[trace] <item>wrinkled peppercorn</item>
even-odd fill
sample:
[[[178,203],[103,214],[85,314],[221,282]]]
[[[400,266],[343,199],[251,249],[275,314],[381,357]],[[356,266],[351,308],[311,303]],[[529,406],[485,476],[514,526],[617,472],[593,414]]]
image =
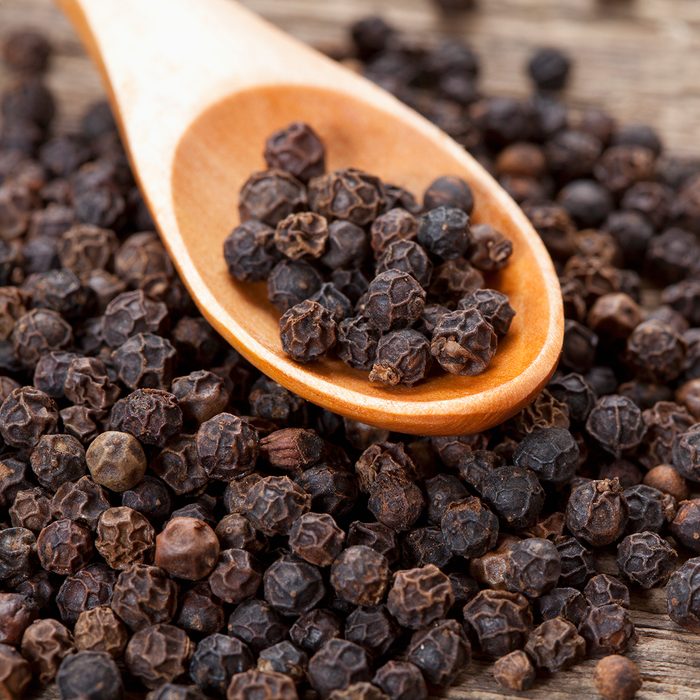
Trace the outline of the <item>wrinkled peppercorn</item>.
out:
[[[594,546],[602,546],[612,543],[621,536],[627,523],[628,508],[618,479],[591,481],[582,485],[572,491],[566,510],[566,518],[567,526],[574,535],[583,539]]]
[[[467,624],[476,633],[482,652],[491,658],[499,658],[510,652],[523,646],[532,626],[532,614],[527,599],[519,593],[487,589],[479,592],[464,608],[464,617]]]
[[[139,630],[132,636],[127,645],[125,655],[126,665],[130,673],[148,688],[154,688],[163,683],[177,680],[184,674],[193,651],[193,644],[183,630],[168,624],[156,624]]]
[[[539,538],[528,538],[513,544],[509,549],[507,557],[505,582],[508,589],[525,595],[532,598],[538,597],[552,589],[558,582],[561,571],[561,564],[559,552],[553,543],[548,540]]]
[[[593,656],[622,653],[631,645],[635,643],[637,638],[634,626],[626,609],[616,604],[610,604],[597,607],[591,607],[579,628],[579,632],[586,640],[589,654]]]
[[[493,674],[495,679],[501,687],[511,690],[518,691],[522,691],[527,690],[532,687],[535,679],[535,671],[531,662],[526,653],[520,650],[515,650],[496,660],[493,669]]]
[[[305,300],[287,310],[281,317],[279,322],[282,347],[285,353],[292,357],[295,361],[304,363],[314,361],[326,355],[336,342],[336,324],[331,313],[315,300]]]
[[[221,554],[220,559],[214,568],[208,580],[213,594],[226,603],[238,603],[247,598],[254,596],[262,580],[262,576],[259,570],[259,564],[249,552],[241,549],[225,549]]]
[[[56,682],[61,698],[83,698],[87,700],[120,700],[123,696],[123,681],[117,665],[111,657],[105,653],[94,651],[81,651],[65,657],[57,673]]]
[[[110,605],[116,614],[133,630],[139,630],[148,626],[171,621],[175,614],[177,601],[177,585],[169,579],[164,571],[158,567],[141,564],[135,564],[120,573],[115,583]]]
[[[427,680],[432,684],[438,686],[447,686],[453,683],[459,673],[470,663],[471,655],[471,647],[461,626],[454,620],[441,620],[426,628],[415,632],[411,638],[407,652],[407,660],[419,667]]]
[[[242,673],[252,668],[254,664],[253,657],[247,646],[238,639],[221,634],[213,634],[201,640],[197,645],[190,661],[189,672],[190,677],[202,691],[224,697],[231,679],[235,674]]]
[[[634,533],[624,538],[618,546],[617,557],[618,568],[623,576],[644,588],[650,588],[664,584],[675,568],[677,553],[671,546],[656,533],[647,531]]]
[[[445,615],[454,602],[454,596],[449,578],[434,565],[429,564],[419,568],[398,571],[387,597],[387,606],[390,613],[398,620],[401,625],[410,629],[417,629],[437,620]]]
[[[311,498],[306,492],[287,477],[276,477],[270,476],[259,480],[253,485],[245,498],[243,508],[246,515],[254,526],[264,534],[269,535],[281,534],[285,533],[297,518],[310,509],[311,503]]]
[[[128,639],[128,634],[125,626],[110,607],[99,606],[82,612],[75,623],[74,632],[75,647],[79,650],[84,650],[105,652],[114,658],[119,658],[125,649]]]
[[[369,658],[366,651],[361,647],[349,641],[338,639],[330,639],[309,659],[308,677],[312,687],[323,697],[328,697],[333,690],[346,688],[353,683],[371,680],[371,668]]]

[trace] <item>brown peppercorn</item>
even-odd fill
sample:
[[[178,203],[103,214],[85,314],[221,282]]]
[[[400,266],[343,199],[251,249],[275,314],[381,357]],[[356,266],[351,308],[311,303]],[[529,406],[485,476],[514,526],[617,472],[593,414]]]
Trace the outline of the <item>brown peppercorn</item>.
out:
[[[156,624],[137,631],[128,642],[125,654],[126,666],[130,673],[148,688],[156,688],[161,684],[177,680],[185,674],[194,646],[183,630],[168,624]]]
[[[241,673],[237,673],[232,676],[226,695],[226,700],[251,700],[255,699],[264,700],[298,700],[298,695],[293,680],[286,675],[275,672],[265,672],[258,670],[250,670]]]
[[[498,536],[498,518],[476,497],[469,497],[449,504],[445,510],[440,521],[440,528],[446,545],[452,553],[469,558],[481,556],[495,547]]]
[[[523,647],[532,626],[532,613],[527,599],[519,593],[488,589],[480,591],[464,608],[465,622],[476,632],[482,652],[492,658],[499,658],[512,651]]]
[[[349,547],[340,553],[331,567],[331,583],[336,593],[341,599],[356,605],[370,606],[379,604],[383,598],[389,582],[389,564],[386,558],[380,553],[369,547],[361,545]]]
[[[378,216],[384,203],[384,188],[379,179],[356,168],[347,168],[314,178],[309,183],[309,203],[313,210],[329,219],[344,219],[360,226],[368,225]]]
[[[608,395],[599,399],[591,411],[586,423],[586,428],[590,436],[594,439],[606,450],[619,457],[625,452],[633,449],[639,445],[643,439],[646,427],[643,422],[642,413],[638,406],[632,401],[626,397],[615,395]]]
[[[93,544],[92,537],[88,529],[68,519],[61,519],[50,524],[41,531],[37,539],[37,553],[41,564],[44,569],[52,573],[65,575],[74,573],[87,564],[93,555]]]
[[[118,430],[130,433],[143,444],[163,447],[171,437],[178,435],[181,431],[183,419],[182,412],[174,395],[168,392],[157,389],[138,389],[119,401],[112,407],[111,418],[111,426],[114,430]]]
[[[65,397],[77,405],[84,405],[97,410],[104,410],[110,408],[115,402],[119,396],[120,390],[117,384],[111,381],[104,363],[96,357],[76,357],[69,363],[64,384],[64,391]]]
[[[594,677],[597,691],[604,700],[632,700],[642,685],[642,678],[636,663],[626,657],[618,655],[611,655],[605,657],[598,662],[595,669]]]
[[[339,528],[332,516],[326,513],[319,514],[310,512],[302,515],[295,521],[289,533],[289,546],[293,553],[312,564],[319,566],[330,566],[342,550],[345,534],[343,530]]]
[[[303,122],[292,122],[287,126],[275,132],[268,137],[265,143],[264,157],[269,168],[276,168],[287,172],[305,183],[311,178],[322,174],[325,168],[325,149],[321,140],[312,127]]]
[[[685,405],[688,410],[695,419],[700,419],[700,378],[695,379],[691,379],[680,386],[676,393],[675,399],[681,404]]]
[[[426,337],[414,329],[402,329],[385,334],[379,340],[374,361],[369,376],[370,381],[390,386],[403,385],[411,386],[425,378],[431,365],[430,345]]]
[[[418,667],[407,661],[390,660],[378,669],[372,681],[374,685],[378,686],[393,700],[428,700],[428,691],[422,674]]]
[[[34,370],[41,356],[51,351],[66,349],[73,345],[73,334],[71,326],[63,318],[60,314],[49,309],[36,308],[30,311],[19,318],[14,326],[10,340],[16,356],[23,367],[28,370]]]
[[[99,606],[82,612],[75,623],[74,632],[75,647],[79,650],[87,650],[104,652],[115,658],[121,657],[128,640],[128,633],[126,627],[109,606]]]
[[[97,527],[97,538],[95,542],[95,546],[98,552],[113,569],[124,570],[136,563],[150,563],[153,553],[155,541],[155,532],[149,521],[141,514],[130,508],[122,506],[106,509],[100,517]]]
[[[336,342],[336,323],[330,311],[316,301],[307,299],[289,308],[279,319],[280,337],[284,352],[297,362],[305,363],[317,360],[326,355]]]
[[[526,653],[520,650],[515,650],[496,660],[493,667],[493,675],[498,684],[503,688],[515,691],[523,691],[531,688],[535,680],[535,672],[532,663]]]
[[[147,465],[144,452],[138,440],[130,433],[115,431],[107,431],[96,437],[86,451],[86,459],[88,468],[95,482],[117,492],[127,491],[137,485],[144,477]]]
[[[0,406],[0,435],[8,446],[27,449],[34,448],[39,442],[40,438],[44,435],[56,432],[58,421],[58,413],[55,401],[41,391],[31,386],[25,386],[13,390]]]
[[[85,526],[94,531],[103,512],[109,508],[109,502],[106,491],[98,485],[88,476],[83,476],[75,482],[67,482],[58,488],[51,502],[52,516],[56,519],[67,518]]]
[[[20,700],[24,695],[26,689],[32,679],[30,668],[28,662],[12,647],[2,643],[0,646],[0,691],[7,700]]]
[[[591,577],[583,590],[585,596],[588,602],[592,606],[597,607],[613,603],[629,609],[630,604],[630,595],[628,587],[620,580],[613,576],[606,574],[597,574]]]
[[[170,520],[162,531],[156,538],[155,563],[173,576],[188,580],[198,580],[206,577],[214,570],[219,554],[219,542],[213,530],[206,523],[196,519],[187,517],[177,517]]]
[[[265,649],[259,654],[257,668],[260,671],[281,673],[291,678],[294,683],[298,685],[305,679],[306,669],[308,665],[308,657],[306,653],[295,646],[290,642],[285,640]]]
[[[256,219],[268,225],[273,226],[290,214],[305,209],[307,204],[307,194],[304,185],[290,174],[278,169],[273,169],[266,171],[253,173],[242,187],[239,199],[239,212],[241,221],[246,222],[252,219]]]
[[[410,629],[419,629],[444,616],[452,606],[454,602],[454,596],[449,578],[431,563],[423,567],[398,571],[387,597],[387,606],[390,613],[398,620],[401,625]]]
[[[586,639],[589,655],[596,656],[622,653],[631,645],[635,643],[637,638],[634,626],[626,609],[616,603],[597,607],[591,607],[579,628],[579,633]]]
[[[214,568],[208,580],[212,593],[226,603],[239,603],[246,599],[254,596],[258,589],[262,580],[262,576],[259,570],[259,564],[250,553],[242,549],[227,549],[221,552],[219,561]]]
[[[297,518],[310,509],[311,505],[311,496],[286,476],[281,477],[269,476],[261,479],[252,486],[244,500],[243,509],[245,514],[256,529],[269,536],[286,533]]]
[[[194,437],[189,435],[179,435],[170,439],[157,456],[151,467],[152,471],[161,478],[174,493],[179,496],[200,493],[208,482],[208,477],[197,456],[196,445]],[[163,515],[169,515],[169,511]]]
[[[33,602],[20,593],[0,592],[0,644],[6,644],[18,647],[26,629],[37,616],[38,611]]]
[[[59,667],[64,657],[74,652],[73,636],[65,626],[53,619],[41,619],[34,622],[26,629],[22,637],[21,648],[22,654],[30,663],[34,677],[38,679],[40,685],[46,685],[54,680]]]
[[[73,625],[82,611],[101,605],[108,605],[111,599],[114,585],[117,577],[115,572],[103,564],[91,564],[65,579],[56,596],[56,603],[63,621],[67,624]]]
[[[168,622],[174,618],[177,605],[177,586],[161,568],[143,564],[136,564],[120,573],[115,584],[110,605],[114,611],[131,630],[139,630],[151,625]]]
[[[393,269],[378,274],[369,286],[363,314],[372,326],[381,331],[394,330],[408,326],[419,318],[423,312],[425,304],[425,292],[418,282],[410,274]]]
[[[295,260],[306,258],[318,258],[322,256],[325,250],[329,234],[328,223],[324,216],[311,212],[291,213],[277,224],[274,236],[274,240],[277,250],[288,258]]]
[[[644,475],[643,484],[656,489],[671,496],[679,502],[687,499],[689,494],[689,489],[686,480],[671,465],[665,464],[659,464],[651,469]]]
[[[258,453],[258,432],[247,420],[229,413],[220,413],[201,424],[196,434],[196,445],[198,458],[210,478],[228,481],[254,469]]]
[[[388,473],[380,473],[371,485],[369,495],[368,508],[379,522],[398,531],[408,530],[419,518],[425,504],[424,498],[419,487],[405,476]]]
[[[11,522],[15,528],[25,528],[36,534],[52,520],[51,509],[51,502],[46,492],[38,486],[30,489],[19,490],[15,496],[9,511]],[[0,572],[2,567],[0,564]]]
[[[419,667],[428,682],[434,685],[443,687],[451,685],[462,670],[469,665],[471,658],[471,647],[462,626],[455,620],[449,619],[436,622],[424,629],[418,630],[412,635],[406,655],[407,660]]]
[[[199,424],[222,412],[226,407],[230,398],[230,389],[225,380],[214,373],[206,370],[197,370],[185,376],[175,378],[172,382],[171,389],[176,398],[185,418]]]
[[[547,539],[535,538],[528,538],[511,544],[507,556],[505,581],[506,589],[521,593],[531,598],[539,597],[553,588],[558,582],[561,572],[561,562],[559,553],[555,545]]]
[[[553,589],[548,593],[540,597],[537,601],[537,606],[541,619],[547,620],[560,617],[571,622],[577,626],[582,620],[587,613],[588,606],[588,602],[581,592],[574,588],[564,587],[558,587]]]
[[[655,532],[634,532],[624,538],[617,547],[617,563],[621,574],[627,579],[646,589],[665,584],[671,574],[675,570],[678,557],[676,550]]]
[[[272,468],[293,472],[310,467],[322,458],[324,450],[324,441],[315,431],[301,428],[285,428],[271,432],[260,440],[260,455]]]
[[[297,615],[305,613],[316,607],[325,595],[325,589],[320,571],[309,563],[291,556],[282,556],[266,570],[263,579],[265,600],[278,612],[284,615]]]
[[[173,377],[177,360],[176,350],[168,339],[152,333],[139,333],[131,337],[114,351],[111,358],[119,378],[126,386],[133,390],[139,388],[156,388],[163,389],[170,385]]]
[[[365,648],[375,659],[382,657],[392,648],[399,638],[400,629],[396,622],[387,611],[384,605],[373,607],[358,607],[349,614],[345,622],[344,638]]]
[[[110,301],[105,310],[102,320],[102,332],[104,340],[111,348],[118,348],[124,345],[130,337],[142,333],[152,333],[161,336],[168,328],[168,310],[165,304],[150,298],[141,290],[134,290],[120,294]]]
[[[531,633],[526,644],[525,649],[537,667],[553,673],[572,666],[585,656],[586,642],[577,632],[574,624],[562,618],[556,617],[542,623]]]
[[[246,517],[239,513],[230,513],[221,518],[215,528],[215,533],[220,543],[222,549],[244,549],[253,553],[261,551],[265,548],[266,542],[266,538],[260,533],[255,530]]]
[[[566,520],[568,529],[576,536],[597,547],[612,543],[622,535],[628,520],[628,508],[618,479],[609,480],[594,480],[580,486],[572,491],[566,510]]]
[[[371,680],[371,667],[369,658],[366,651],[358,645],[346,640],[336,639],[330,639],[309,659],[308,676],[310,684],[322,698],[327,698],[334,690],[346,688],[354,683]]]

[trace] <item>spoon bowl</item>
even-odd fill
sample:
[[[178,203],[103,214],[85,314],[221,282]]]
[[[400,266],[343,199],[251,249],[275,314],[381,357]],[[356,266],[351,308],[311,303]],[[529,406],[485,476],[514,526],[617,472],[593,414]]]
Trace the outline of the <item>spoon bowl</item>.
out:
[[[482,431],[507,419],[534,398],[552,374],[560,352],[563,332],[562,304],[556,273],[541,240],[514,202],[465,150],[420,116],[372,84],[279,32],[234,3],[221,0],[167,0],[167,11],[162,0],[60,0],[104,73],[135,171],[164,242],[199,309],[222,336],[263,372],[302,397],[344,416],[403,433],[442,435]],[[472,222],[492,224],[512,240],[514,251],[509,265],[502,272],[487,277],[487,285],[507,293],[517,316],[486,372],[471,378],[438,373],[412,388],[387,388],[369,383],[366,374],[332,358],[302,366],[284,355],[279,338],[278,312],[267,300],[265,284],[240,284],[229,277],[222,252],[224,239],[237,222],[238,191],[251,173],[266,168],[261,152],[267,135],[293,121],[307,121],[326,143],[328,170],[356,166],[419,195],[438,175],[458,175],[470,183],[476,199]],[[126,52],[120,31],[141,31],[149,47]],[[161,30],[148,31],[149,23],[157,20],[160,7]]]

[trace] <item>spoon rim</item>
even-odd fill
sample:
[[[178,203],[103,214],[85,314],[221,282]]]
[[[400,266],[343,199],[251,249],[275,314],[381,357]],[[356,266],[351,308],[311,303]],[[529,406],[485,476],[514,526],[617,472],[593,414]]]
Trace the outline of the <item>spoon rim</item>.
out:
[[[516,376],[477,393],[448,398],[405,398],[416,387],[390,387],[385,389],[387,395],[375,396],[352,389],[318,374],[309,377],[307,366],[277,354],[238,323],[236,311],[223,305],[211,289],[209,283],[199,272],[186,244],[179,225],[175,236],[163,235],[163,239],[183,280],[203,316],[237,350],[257,368],[303,398],[340,413],[354,407],[364,409],[368,422],[392,424],[391,415],[404,420],[411,415],[416,419],[416,430],[421,432],[420,417],[427,417],[457,420],[458,415],[501,413],[505,404],[511,402],[514,413],[544,386],[555,370],[563,338],[563,306],[555,268],[543,242],[521,209],[486,170],[460,145],[436,126],[391,95],[382,91],[384,97],[396,103],[383,104],[365,100],[371,108],[389,120],[403,119],[412,128],[418,130],[456,160],[472,181],[478,179],[496,205],[522,233],[543,277],[548,279],[546,298],[539,300],[548,315],[547,332],[541,348],[530,364]],[[330,100],[363,99],[354,91],[283,81],[262,82],[239,89],[206,105],[183,132],[175,149],[173,163],[177,162],[179,152],[193,125],[231,99],[264,90],[315,91]],[[186,255],[170,250],[170,245],[176,237]],[[171,194],[174,190],[175,167],[171,171]],[[522,385],[527,387],[527,391],[516,391]],[[384,389],[372,384],[374,389]]]

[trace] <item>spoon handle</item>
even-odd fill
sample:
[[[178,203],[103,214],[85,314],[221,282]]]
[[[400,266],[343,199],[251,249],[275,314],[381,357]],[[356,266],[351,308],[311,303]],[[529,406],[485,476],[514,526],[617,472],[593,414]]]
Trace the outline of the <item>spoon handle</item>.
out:
[[[102,74],[117,118],[138,170],[157,168],[164,181],[169,175],[176,146],[185,130],[204,109],[227,95],[260,85],[278,83],[334,86],[341,82],[363,82],[331,61],[282,32],[233,0],[56,0],[71,21]]]

